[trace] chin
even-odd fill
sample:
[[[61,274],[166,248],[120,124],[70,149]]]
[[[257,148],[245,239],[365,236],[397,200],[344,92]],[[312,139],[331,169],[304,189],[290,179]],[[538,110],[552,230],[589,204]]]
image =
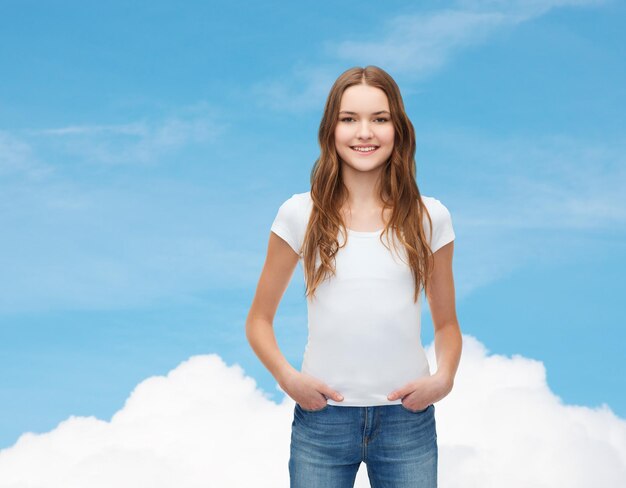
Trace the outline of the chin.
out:
[[[351,168],[357,171],[364,172],[368,172],[376,170],[381,168],[385,163],[385,161],[369,164],[363,164],[363,162],[358,162],[344,161],[344,164],[348,165]]]
[[[375,170],[386,164],[390,157],[391,153],[385,157],[377,156],[376,160],[372,159],[370,160],[366,158],[355,158],[350,154],[348,158],[340,154],[340,160],[355,170],[364,172],[371,171]]]

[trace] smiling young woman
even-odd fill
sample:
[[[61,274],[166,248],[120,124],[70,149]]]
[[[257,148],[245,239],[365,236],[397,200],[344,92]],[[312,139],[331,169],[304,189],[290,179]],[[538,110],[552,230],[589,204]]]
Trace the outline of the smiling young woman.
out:
[[[291,487],[352,487],[360,464],[365,461],[372,487],[436,487],[438,463],[435,403],[451,392],[461,353],[461,334],[456,315],[452,266],[454,233],[450,212],[437,198],[421,195],[415,180],[415,135],[395,81],[381,68],[372,66],[351,68],[340,75],[329,93],[318,134],[321,152],[311,171],[311,190],[294,194],[282,203],[271,226],[267,256],[246,323],[246,335],[256,354],[294,402],[289,468]],[[279,350],[273,331],[273,318],[298,262],[302,262],[306,288],[309,333],[301,370],[293,368]],[[421,343],[421,291],[427,296],[434,324],[437,370],[433,375]]]

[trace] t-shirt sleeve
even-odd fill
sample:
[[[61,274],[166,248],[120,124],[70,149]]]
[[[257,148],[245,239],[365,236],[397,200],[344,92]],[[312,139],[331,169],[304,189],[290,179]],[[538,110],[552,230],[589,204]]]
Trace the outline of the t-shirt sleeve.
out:
[[[433,253],[442,247],[455,239],[455,235],[452,223],[451,215],[447,207],[438,200],[434,199],[435,204],[430,213],[433,226],[433,232],[431,244],[431,249]]]
[[[271,230],[289,244],[292,249],[299,255],[301,255],[300,251],[301,243],[300,231],[301,225],[301,210],[295,194],[280,206],[273,222],[271,226]]]

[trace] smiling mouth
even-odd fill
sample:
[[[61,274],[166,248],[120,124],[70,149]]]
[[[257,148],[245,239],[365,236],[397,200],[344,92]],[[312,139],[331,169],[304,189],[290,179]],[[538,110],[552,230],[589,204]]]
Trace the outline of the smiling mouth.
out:
[[[352,150],[360,154],[369,154],[375,152],[378,148],[380,146],[376,146],[372,145],[373,146],[350,146]]]

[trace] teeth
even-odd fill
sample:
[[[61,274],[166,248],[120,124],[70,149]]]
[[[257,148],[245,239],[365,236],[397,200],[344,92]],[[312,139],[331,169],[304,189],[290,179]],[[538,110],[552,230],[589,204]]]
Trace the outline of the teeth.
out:
[[[368,152],[372,151],[377,148],[373,146],[371,146],[369,147],[364,148],[358,147],[353,147],[353,149],[354,149],[361,152]]]

